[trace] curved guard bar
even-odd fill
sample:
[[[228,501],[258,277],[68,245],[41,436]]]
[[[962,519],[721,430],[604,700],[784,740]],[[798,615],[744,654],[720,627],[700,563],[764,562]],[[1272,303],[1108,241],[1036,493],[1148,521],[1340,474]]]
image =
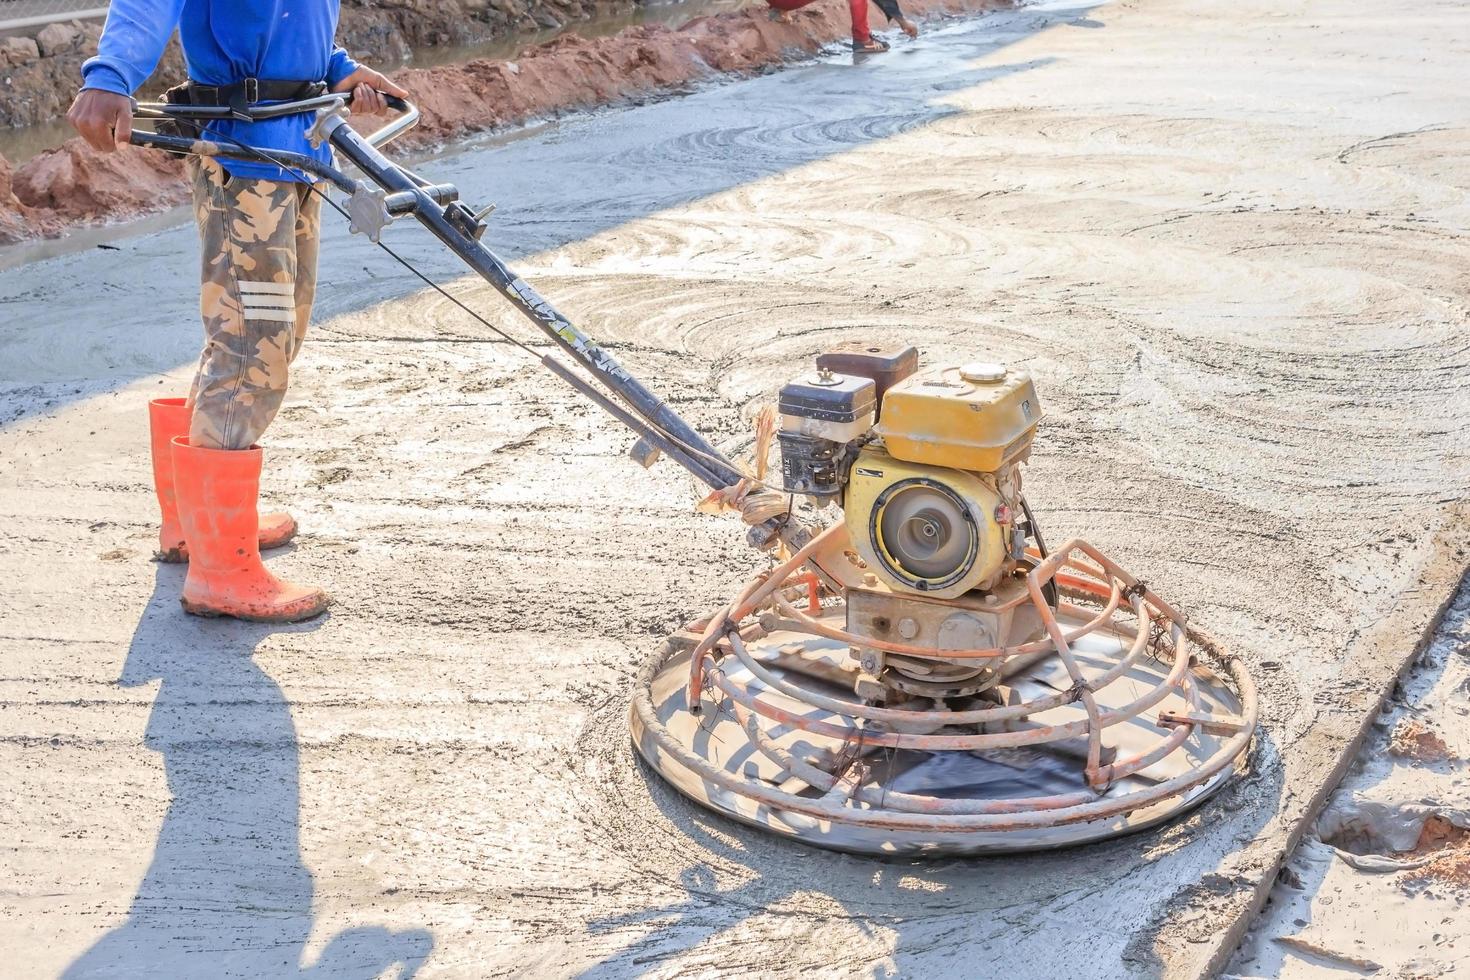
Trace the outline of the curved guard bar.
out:
[[[384,96],[389,108],[399,111],[400,115],[365,138],[372,146],[381,147],[392,141],[417,125],[420,119],[420,112],[416,105],[395,96]]]

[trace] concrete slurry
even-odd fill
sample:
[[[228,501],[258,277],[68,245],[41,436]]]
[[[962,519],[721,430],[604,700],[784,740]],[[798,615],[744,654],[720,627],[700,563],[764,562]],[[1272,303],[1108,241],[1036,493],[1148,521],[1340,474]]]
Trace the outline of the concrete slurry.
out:
[[[998,359],[1033,371],[1047,412],[1026,486],[1049,537],[1084,536],[1151,583],[1249,664],[1261,688],[1264,725],[1244,776],[1189,819],[1158,831],[1046,856],[879,863],[777,841],[696,810],[636,765],[624,734],[632,671],[666,631],[717,603],[759,564],[734,523],[693,513],[694,487],[665,464],[646,474],[623,457],[627,434],[330,221],[319,318],[268,446],[267,495],[294,508],[305,533],[272,568],[329,587],[338,603],[324,621],[283,629],[184,618],[176,603],[183,570],[149,563],[153,530],[144,399],[185,390],[198,341],[192,231],[175,226],[0,272],[0,793],[0,951],[24,975],[394,975],[656,975],[711,973],[1055,977],[1192,976],[1220,969],[1465,567],[1468,423],[1466,64],[1470,9],[1446,0],[1393,9],[1339,1],[1132,0],[1098,7],[1050,4],[964,21],[859,63],[848,55],[661,103],[591,116],[425,166],[499,208],[488,236],[552,299],[727,447],[748,446],[750,415],[818,351],[849,337],[916,343],[932,359]],[[441,280],[462,272],[423,232],[398,225],[390,241]],[[460,279],[451,289],[507,326],[522,328],[486,286]]]

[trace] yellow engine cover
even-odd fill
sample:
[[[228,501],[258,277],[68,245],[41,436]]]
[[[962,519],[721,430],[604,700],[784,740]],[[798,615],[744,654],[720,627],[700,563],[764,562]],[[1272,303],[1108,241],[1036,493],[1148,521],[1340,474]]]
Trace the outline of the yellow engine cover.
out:
[[[1029,455],[1034,431],[1043,414],[1029,373],[993,364],[972,364],[961,367],[941,366],[926,368],[893,385],[884,395],[877,432],[895,459],[979,472],[995,472],[1006,464],[1023,461]]]
[[[844,518],[853,547],[871,570],[895,591],[946,598],[958,597],[994,577],[1007,556],[1004,533],[994,517],[1001,497],[974,473],[902,461],[874,445],[864,448],[852,466],[843,502]]]

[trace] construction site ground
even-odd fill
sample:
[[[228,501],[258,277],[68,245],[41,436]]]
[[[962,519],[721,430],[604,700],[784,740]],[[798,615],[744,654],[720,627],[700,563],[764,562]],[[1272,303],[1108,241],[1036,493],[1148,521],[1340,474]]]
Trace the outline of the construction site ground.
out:
[[[425,163],[422,170],[498,207],[486,238],[557,304],[728,449],[749,446],[749,417],[816,352],[851,337],[917,344],[931,360],[997,359],[1032,371],[1046,410],[1026,489],[1050,538],[1084,536],[1149,582],[1248,663],[1260,687],[1264,723],[1243,776],[1189,818],[1164,829],[1060,853],[979,860],[871,861],[777,840],[694,809],[635,762],[624,726],[633,671],[665,633],[723,600],[760,564],[736,521],[695,514],[692,482],[666,463],[645,473],[624,456],[628,434],[328,215],[318,316],[268,445],[266,495],[296,512],[304,533],[271,568],[328,587],[337,600],[327,619],[284,629],[191,618],[177,607],[183,568],[156,564],[145,399],[185,392],[199,342],[194,232],[183,216],[74,239],[0,273],[0,945],[11,976],[570,975],[1195,976],[1224,970],[1277,876],[1452,594],[1470,555],[1470,325],[1467,321],[1470,7],[1454,2],[1129,0],[1097,6],[1052,2],[953,23],[876,59],[844,55],[657,103],[587,116]],[[421,230],[395,225],[392,246],[507,328],[525,328]]]

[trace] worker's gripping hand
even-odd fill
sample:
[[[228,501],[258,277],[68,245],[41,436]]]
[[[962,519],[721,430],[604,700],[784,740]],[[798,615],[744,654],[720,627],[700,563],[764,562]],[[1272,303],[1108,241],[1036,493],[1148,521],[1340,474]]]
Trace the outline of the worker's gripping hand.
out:
[[[78,94],[67,114],[67,120],[91,147],[103,152],[111,152],[121,145],[129,142],[132,125],[133,103],[128,96],[98,89],[83,89]]]
[[[379,72],[365,66],[361,66],[332,87],[332,91],[338,93],[352,92],[353,96],[351,110],[354,114],[375,115],[383,113],[387,108],[380,93],[385,92],[403,99],[408,97],[408,92]]]

